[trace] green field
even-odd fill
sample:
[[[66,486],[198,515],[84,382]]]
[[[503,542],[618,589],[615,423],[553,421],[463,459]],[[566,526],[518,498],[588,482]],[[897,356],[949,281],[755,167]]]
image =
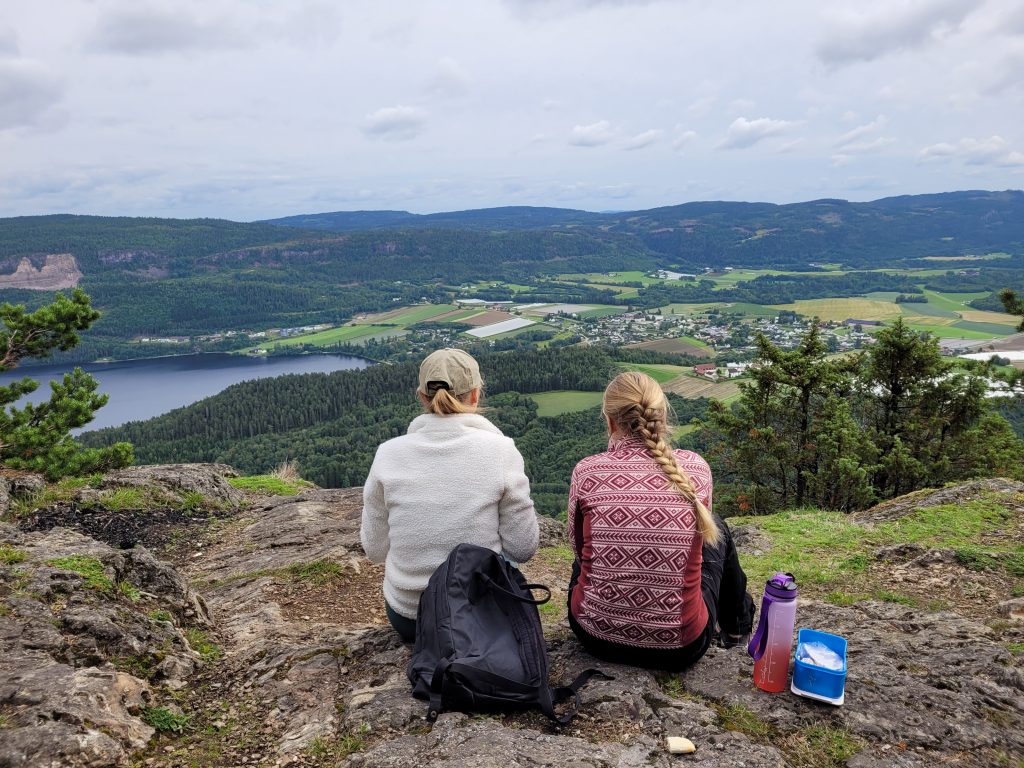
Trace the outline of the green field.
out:
[[[927,331],[939,338],[962,339],[975,339],[979,340],[992,338],[998,334],[972,330],[965,328],[958,328],[955,324],[945,325],[911,322],[906,322],[907,327],[917,331]]]
[[[376,325],[357,325],[355,326],[343,326],[312,334],[276,339],[260,344],[257,348],[268,349],[275,347],[289,347],[306,345],[319,346],[327,346],[341,342],[347,343],[395,330],[394,326]]]
[[[400,308],[390,312],[373,315],[361,321],[355,321],[353,325],[369,324],[382,325],[409,325],[424,321],[437,316],[458,309],[454,304],[442,304],[436,305],[428,304]]]
[[[689,316],[701,314],[712,308],[723,308],[729,306],[729,303],[717,302],[711,302],[707,303],[676,303],[667,305],[661,308],[662,315],[676,314],[675,315]]]
[[[670,381],[682,375],[689,369],[681,365],[661,364],[638,364],[619,362],[618,365],[625,370],[632,370],[639,371],[648,375],[660,384]]]
[[[624,306],[600,305],[591,310],[589,310],[579,313],[580,318],[597,318],[611,316],[621,314],[628,309]]]
[[[538,404],[538,416],[556,416],[564,413],[584,410],[601,404],[603,392],[569,391],[553,391],[533,394],[529,396]]]

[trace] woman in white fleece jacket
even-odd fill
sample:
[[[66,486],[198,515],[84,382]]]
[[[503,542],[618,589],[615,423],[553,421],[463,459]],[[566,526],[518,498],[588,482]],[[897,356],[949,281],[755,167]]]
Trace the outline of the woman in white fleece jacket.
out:
[[[385,562],[384,594],[388,619],[406,642],[413,642],[419,598],[433,572],[459,543],[472,543],[505,554],[509,559],[521,562],[530,559],[538,547],[538,526],[523,460],[512,440],[476,411],[482,387],[478,364],[467,352],[446,348],[430,354],[420,365],[418,395],[427,412],[412,421],[406,434],[380,444],[364,487],[361,539],[364,550],[371,562]]]

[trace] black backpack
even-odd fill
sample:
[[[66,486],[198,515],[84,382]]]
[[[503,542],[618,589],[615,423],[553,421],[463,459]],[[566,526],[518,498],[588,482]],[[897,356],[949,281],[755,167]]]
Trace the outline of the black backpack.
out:
[[[427,718],[431,722],[444,710],[474,712],[537,706],[550,719],[564,725],[574,717],[579,707],[578,692],[594,674],[613,679],[594,668],[584,671],[568,686],[553,688],[549,687],[546,648],[537,606],[550,600],[550,590],[542,585],[528,584],[519,570],[492,550],[469,544],[459,544],[432,575],[420,599],[417,616],[415,650],[406,670],[416,698],[430,701]],[[556,714],[553,706],[572,697],[572,704],[565,715]],[[537,601],[529,590],[545,590],[547,596]]]

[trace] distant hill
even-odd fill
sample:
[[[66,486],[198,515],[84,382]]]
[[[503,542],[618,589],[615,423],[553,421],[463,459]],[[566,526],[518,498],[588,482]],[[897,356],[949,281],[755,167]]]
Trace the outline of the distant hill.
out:
[[[1017,190],[998,192],[974,191],[895,197],[864,203],[827,199],[788,204],[711,201],[616,213],[596,213],[560,208],[508,207],[422,215],[393,211],[334,212],[273,219],[260,223],[340,232],[387,228],[474,228],[516,230],[567,230],[577,233],[612,233],[637,238],[647,249],[682,266],[797,266],[811,261],[840,262],[850,267],[867,268],[925,256],[954,256],[1002,251],[1018,255],[1024,253],[1024,192]]]

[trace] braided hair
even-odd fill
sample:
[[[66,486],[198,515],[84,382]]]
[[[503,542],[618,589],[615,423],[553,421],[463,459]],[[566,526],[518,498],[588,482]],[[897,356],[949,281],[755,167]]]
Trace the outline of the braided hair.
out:
[[[673,451],[665,438],[669,431],[667,399],[657,382],[647,375],[637,371],[626,371],[615,377],[605,390],[603,401],[603,412],[622,433],[642,438],[651,456],[658,464],[673,487],[692,503],[697,514],[698,528],[706,544],[716,545],[720,538],[720,532],[710,512],[698,498],[692,479],[680,468]]]

